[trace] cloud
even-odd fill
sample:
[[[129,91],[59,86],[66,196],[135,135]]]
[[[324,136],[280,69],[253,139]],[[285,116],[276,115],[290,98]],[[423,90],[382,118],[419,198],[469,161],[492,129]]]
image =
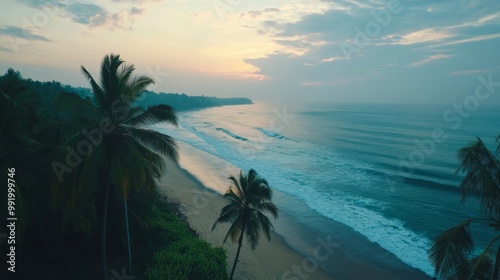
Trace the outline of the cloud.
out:
[[[5,26],[7,27],[0,28],[0,35],[8,36],[12,37],[19,38],[31,41],[40,41],[51,42],[51,40],[47,37],[35,34],[31,31],[29,29],[12,26]]]
[[[240,16],[240,18],[245,19],[250,19],[254,20],[257,19],[261,19],[273,14],[279,13],[280,11],[280,9],[276,8],[266,8],[262,10],[253,10],[241,13]]]
[[[86,25],[98,25],[103,22],[106,17],[108,13],[106,10],[99,6],[93,4],[76,3],[66,6],[65,10],[67,11],[72,20],[78,23]]]
[[[13,52],[13,50],[11,49],[0,46],[0,51],[7,52]]]
[[[303,82],[302,85],[305,86],[317,86],[322,85],[325,83],[321,82]]]
[[[258,33],[262,35],[267,34],[274,34],[278,32],[278,31],[282,29],[282,24],[281,24],[276,21],[272,20],[269,20],[265,21],[260,24],[260,28],[257,31]]]
[[[38,8],[44,7],[47,6],[60,6],[61,4],[61,2],[56,0],[16,0],[17,2],[31,7]]]
[[[453,76],[458,76],[474,74],[479,74],[488,73],[492,72],[492,69],[478,69],[474,70],[469,70],[457,71],[449,72],[448,75]]]
[[[383,44],[406,45],[408,45],[440,41],[455,36],[455,35],[447,31],[439,30],[436,28],[427,28],[420,30],[401,35],[396,34],[392,34],[387,36],[382,39],[390,42],[388,43],[380,43]]]
[[[74,22],[91,27],[105,27],[112,30],[117,29],[131,29],[136,16],[143,14],[144,10],[135,6],[128,9],[123,9],[117,12],[111,12],[96,4],[73,1],[41,0],[16,0],[18,2],[31,7],[37,8],[41,8],[49,6],[54,6],[61,10],[60,16],[71,19]],[[113,2],[128,3],[141,3],[148,0],[121,0]]]
[[[500,33],[495,33],[497,34],[492,34],[476,36],[469,38],[445,42],[439,44],[435,44],[428,47],[430,48],[434,48],[452,45],[463,44],[465,43],[476,42],[493,39],[500,38]]]
[[[430,62],[437,60],[451,57],[451,55],[437,54],[436,55],[432,55],[422,60],[415,62],[410,65],[410,67],[419,67]]]
[[[331,57],[323,59],[319,62],[323,63],[327,62],[331,62],[339,60],[344,60],[347,58],[343,57]]]
[[[145,10],[145,9],[138,8],[136,7],[132,7],[129,12],[130,15],[138,15],[142,14]]]
[[[479,19],[470,21],[455,25],[450,26],[449,28],[453,28],[474,27],[478,27],[486,25],[495,23],[499,23],[500,17],[500,11],[496,13],[490,14],[483,16]]]

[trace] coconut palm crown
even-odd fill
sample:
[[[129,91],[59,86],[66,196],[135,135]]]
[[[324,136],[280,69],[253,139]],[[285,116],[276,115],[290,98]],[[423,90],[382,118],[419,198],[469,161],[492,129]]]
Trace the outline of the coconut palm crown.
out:
[[[462,203],[467,198],[471,197],[478,201],[487,217],[466,219],[461,223],[437,236],[433,241],[433,245],[429,251],[429,257],[435,268],[435,275],[441,279],[487,279],[498,280],[500,265],[500,247],[493,246],[500,238],[498,231],[500,227],[500,163],[479,138],[468,146],[460,149],[459,154],[460,168],[456,171],[462,171],[466,174],[459,187]],[[474,255],[475,242],[470,230],[470,224],[474,221],[479,222],[488,220],[489,231],[491,231],[492,238],[484,250],[478,255]],[[497,154],[500,150],[500,144],[497,149]]]
[[[238,179],[233,176],[228,178],[232,184],[229,189],[223,196],[231,202],[222,208],[220,215],[213,225],[212,229],[213,231],[218,223],[232,223],[224,239],[224,244],[229,237],[234,244],[238,240],[238,247],[230,278],[233,279],[234,273],[241,249],[244,236],[246,236],[248,243],[253,251],[257,246],[260,238],[260,231],[264,233],[268,240],[270,240],[270,231],[275,229],[270,220],[265,214],[270,213],[274,219],[278,218],[278,210],[276,206],[272,201],[272,190],[269,186],[267,181],[259,176],[255,170],[251,169],[246,176],[240,171],[240,175]]]

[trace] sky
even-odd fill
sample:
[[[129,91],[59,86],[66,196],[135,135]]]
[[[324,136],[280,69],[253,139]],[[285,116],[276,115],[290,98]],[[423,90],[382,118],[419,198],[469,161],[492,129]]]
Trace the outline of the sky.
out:
[[[136,73],[150,75],[156,82],[149,90],[224,97],[243,96],[259,101],[292,102],[434,103],[451,104],[470,101],[472,96],[489,104],[500,102],[500,1],[496,0],[363,0],[112,0],[106,1],[86,0],[3,0],[0,12],[0,72],[11,67],[21,72],[23,76],[42,81],[55,80],[75,86],[88,86],[87,82],[79,70],[81,64],[97,77],[99,65],[104,56],[111,53],[120,54],[122,59],[136,67]]]

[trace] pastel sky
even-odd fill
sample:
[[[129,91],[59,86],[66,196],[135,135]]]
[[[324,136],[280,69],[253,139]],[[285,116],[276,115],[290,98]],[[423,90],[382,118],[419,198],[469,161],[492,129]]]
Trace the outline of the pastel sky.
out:
[[[245,96],[257,100],[279,101],[356,102],[381,102],[394,103],[415,102],[452,104],[474,94],[480,76],[500,83],[500,0],[321,0],[115,0],[111,1],[77,0],[3,0],[0,9],[0,72],[12,66],[25,76],[38,80],[54,80],[77,86],[88,86],[79,68],[82,64],[97,77],[99,64],[105,54],[113,53],[120,54],[124,60],[135,65],[138,73],[150,75],[157,83],[150,90],[214,96]],[[500,102],[500,86],[496,85],[490,102]]]

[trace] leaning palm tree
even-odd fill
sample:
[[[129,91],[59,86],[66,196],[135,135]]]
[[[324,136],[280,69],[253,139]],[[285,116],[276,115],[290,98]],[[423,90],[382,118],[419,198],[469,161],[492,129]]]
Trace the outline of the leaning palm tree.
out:
[[[140,107],[133,107],[134,103],[149,85],[155,82],[147,76],[132,76],[135,69],[133,65],[124,64],[119,55],[105,55],[101,65],[100,82],[96,81],[88,71],[82,66],[82,72],[89,81],[93,91],[93,98],[90,102],[73,95],[63,94],[57,98],[56,102],[80,114],[86,129],[76,133],[72,132],[68,146],[78,148],[86,141],[92,143],[85,153],[81,162],[64,180],[71,184],[72,188],[61,188],[55,193],[60,196],[58,201],[65,200],[69,208],[73,209],[83,199],[88,196],[89,188],[103,189],[104,194],[102,210],[101,245],[101,251],[103,266],[103,278],[107,280],[106,233],[107,229],[108,207],[111,188],[115,191],[117,197],[123,201],[124,216],[126,227],[129,272],[132,266],[131,259],[130,236],[128,226],[128,214],[127,199],[132,189],[153,191],[155,186],[155,178],[159,177],[164,167],[164,157],[178,162],[177,147],[175,141],[169,136],[148,128],[148,126],[161,122],[168,122],[177,127],[177,119],[173,108],[167,105],[159,105],[151,106],[144,110]],[[94,178],[96,174],[102,174],[102,181],[96,182]]]
[[[230,280],[233,279],[234,274],[245,234],[252,250],[254,250],[258,244],[260,236],[261,228],[269,241],[270,239],[270,230],[274,228],[270,220],[264,213],[270,213],[275,219],[278,218],[278,210],[275,204],[271,202],[272,198],[272,190],[269,186],[267,181],[259,176],[255,170],[251,169],[246,176],[240,171],[239,181],[233,176],[228,178],[232,184],[229,189],[223,196],[231,201],[229,204],[222,208],[220,215],[213,225],[212,229],[213,231],[218,223],[232,223],[224,239],[224,244],[230,236],[232,242],[238,242],[238,247],[235,259],[230,276]]]
[[[489,226],[495,230],[494,237],[481,254],[474,256],[474,242],[470,230],[470,223],[475,219],[468,219],[441,234],[434,239],[433,245],[429,252],[429,257],[435,268],[435,275],[444,279],[487,279],[498,280],[500,264],[500,246],[496,251],[496,258],[493,246],[500,238],[498,231],[500,227],[500,164],[498,160],[485,146],[479,137],[475,142],[459,151],[460,168],[457,169],[467,173],[459,187],[462,203],[468,197],[472,197],[479,201],[481,207],[488,216]],[[500,144],[497,149],[497,153],[500,152]],[[485,219],[476,219],[480,221]]]

